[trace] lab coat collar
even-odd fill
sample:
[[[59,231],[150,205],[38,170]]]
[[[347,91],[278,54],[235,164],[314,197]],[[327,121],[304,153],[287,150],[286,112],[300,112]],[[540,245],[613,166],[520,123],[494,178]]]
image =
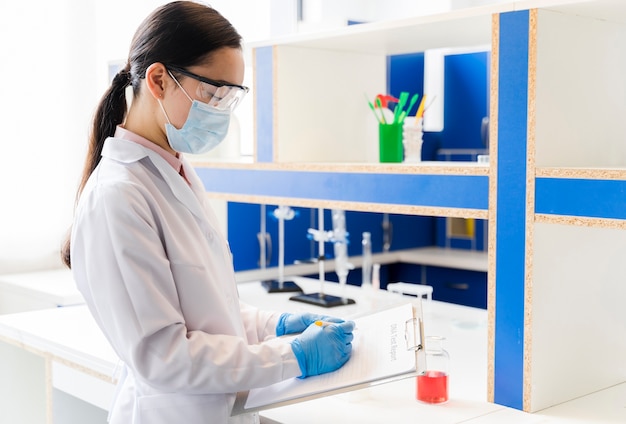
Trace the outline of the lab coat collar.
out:
[[[176,198],[190,210],[194,215],[200,219],[206,219],[203,211],[202,200],[203,191],[201,182],[184,157],[183,160],[183,165],[187,179],[191,182],[191,187],[185,180],[161,155],[134,142],[118,138],[109,137],[105,142],[103,147],[102,156],[122,163],[130,163],[137,162],[146,157],[153,163]]]

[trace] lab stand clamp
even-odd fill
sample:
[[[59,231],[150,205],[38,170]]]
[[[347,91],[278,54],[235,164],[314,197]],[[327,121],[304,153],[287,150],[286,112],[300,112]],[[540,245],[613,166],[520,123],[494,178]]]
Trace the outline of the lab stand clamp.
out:
[[[303,292],[303,291],[294,281],[284,281],[284,222],[287,220],[292,220],[296,215],[294,210],[288,206],[281,205],[273,211],[273,217],[278,220],[279,255],[278,262],[278,278],[274,280],[268,280],[262,281],[262,285],[266,289],[268,293]]]
[[[343,210],[332,210],[333,231],[324,231],[324,211],[321,207],[318,211],[318,229],[309,228],[308,233],[308,237],[318,242],[319,257],[318,258],[320,289],[319,293],[302,294],[290,297],[291,300],[324,307],[332,307],[350,304],[354,304],[355,300],[345,297],[345,287],[347,283],[347,277],[349,270],[355,267],[348,262],[347,249],[349,235],[346,231],[345,220],[345,214]],[[335,296],[324,293],[325,265],[325,242],[332,242],[334,246],[336,272],[339,278],[339,282],[342,292],[342,296]]]

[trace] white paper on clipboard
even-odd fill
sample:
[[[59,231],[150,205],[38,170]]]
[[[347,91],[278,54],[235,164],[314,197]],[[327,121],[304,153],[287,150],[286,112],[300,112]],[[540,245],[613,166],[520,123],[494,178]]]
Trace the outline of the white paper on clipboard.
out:
[[[407,304],[354,319],[356,326],[354,333],[352,357],[343,367],[334,372],[304,379],[292,378],[267,387],[239,393],[232,411],[232,415],[262,410],[365,387],[376,384],[417,375],[417,366],[416,353],[422,345],[421,319],[414,318],[413,305]]]

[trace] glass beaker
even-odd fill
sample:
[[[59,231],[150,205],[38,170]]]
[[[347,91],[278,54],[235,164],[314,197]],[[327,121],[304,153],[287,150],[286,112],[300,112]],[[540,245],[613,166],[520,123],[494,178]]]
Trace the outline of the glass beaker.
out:
[[[427,336],[425,342],[425,369],[421,374],[417,376],[416,383],[417,400],[427,403],[433,404],[446,402],[448,398],[449,355],[443,347],[444,337],[436,336]]]

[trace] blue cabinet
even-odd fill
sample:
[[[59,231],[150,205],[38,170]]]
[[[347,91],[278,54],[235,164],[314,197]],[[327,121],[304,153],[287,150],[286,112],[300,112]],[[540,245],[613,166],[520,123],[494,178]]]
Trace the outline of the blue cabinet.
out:
[[[389,281],[422,284],[427,284],[433,287],[433,299],[446,302],[487,309],[487,273],[485,272],[456,269],[412,264],[399,263],[388,266],[388,275]]]

